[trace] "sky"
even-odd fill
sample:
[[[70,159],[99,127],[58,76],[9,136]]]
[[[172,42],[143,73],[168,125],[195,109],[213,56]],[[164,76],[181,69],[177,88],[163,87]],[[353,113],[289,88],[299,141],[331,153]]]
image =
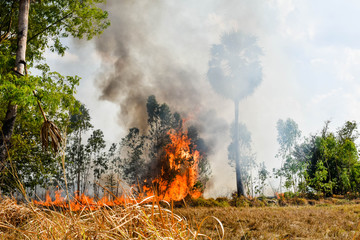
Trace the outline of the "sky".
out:
[[[234,120],[234,107],[232,101],[217,94],[211,86],[207,78],[211,45],[220,43],[220,36],[226,32],[237,31],[256,36],[264,54],[261,58],[263,79],[253,94],[240,102],[239,120],[247,126],[252,135],[252,146],[258,163],[264,162],[269,170],[280,165],[280,160],[275,157],[278,150],[276,122],[280,119],[290,118],[297,122],[303,137],[319,132],[327,119],[331,121],[330,129],[335,131],[347,121],[358,120],[360,113],[360,56],[359,1],[351,0],[342,1],[328,0],[201,0],[167,1],[155,0],[133,1],[108,0],[104,7],[109,13],[111,26],[104,34],[89,41],[68,39],[63,41],[70,47],[63,57],[47,51],[46,57],[51,69],[66,75],[77,75],[82,78],[76,97],[89,108],[94,128],[103,130],[107,143],[119,142],[130,126],[142,127],[147,118],[143,113],[147,96],[154,94],[159,102],[166,102],[172,110],[181,112],[184,117],[190,117],[212,149],[209,158],[213,171],[206,196],[224,196],[235,190],[235,173],[227,164],[227,147],[230,142],[229,125]]]

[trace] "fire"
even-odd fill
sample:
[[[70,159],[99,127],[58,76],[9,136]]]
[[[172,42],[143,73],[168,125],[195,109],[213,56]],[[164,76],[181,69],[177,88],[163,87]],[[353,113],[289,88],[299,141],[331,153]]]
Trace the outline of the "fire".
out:
[[[117,205],[123,205],[127,203],[136,203],[137,201],[133,199],[127,199],[123,197],[115,198],[114,200],[110,200],[108,196],[104,196],[104,197],[97,201],[90,197],[83,194],[80,195],[76,194],[73,199],[67,202],[64,197],[61,196],[63,190],[56,190],[55,193],[55,200],[52,200],[48,191],[46,194],[45,201],[34,201],[35,204],[47,207],[59,207],[65,209],[70,209],[71,211],[94,210],[98,209],[102,207],[111,207]]]
[[[160,199],[168,201],[172,200],[177,201],[184,199],[188,194],[194,198],[200,197],[202,193],[194,187],[198,176],[198,165],[201,157],[199,151],[195,150],[195,146],[192,145],[191,140],[188,136],[187,131],[180,130],[178,131],[172,130],[168,132],[171,142],[164,148],[166,153],[162,161],[161,175],[152,181],[153,186],[156,188],[152,189],[147,186],[144,187],[144,191],[148,194],[155,190]]]
[[[172,130],[168,132],[171,142],[164,147],[165,153],[161,160],[161,175],[151,181],[145,181],[142,187],[142,193],[138,193],[138,199],[122,197],[117,197],[113,196],[115,200],[110,200],[108,196],[104,196],[101,200],[95,201],[94,198],[89,197],[84,194],[76,194],[72,200],[66,201],[61,195],[62,191],[60,190],[55,191],[55,200],[52,200],[48,192],[46,195],[45,201],[34,201],[34,203],[40,205],[48,207],[55,206],[62,208],[69,209],[73,211],[90,210],[94,210],[102,207],[109,206],[122,205],[128,203],[135,203],[140,202],[145,198],[149,196],[155,195],[158,200],[173,201],[180,201],[189,195],[193,198],[199,198],[203,193],[196,187],[196,183],[198,175],[198,165],[201,158],[200,152],[194,149],[197,147],[192,144],[191,140],[188,136],[187,131],[180,128],[178,131]]]

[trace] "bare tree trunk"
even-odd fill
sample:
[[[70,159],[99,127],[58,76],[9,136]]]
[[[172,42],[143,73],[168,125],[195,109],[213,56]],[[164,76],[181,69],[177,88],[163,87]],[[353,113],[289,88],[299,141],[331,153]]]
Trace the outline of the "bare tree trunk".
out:
[[[81,195],[80,182],[81,181],[80,168],[78,164],[77,180],[77,190],[79,197]]]
[[[81,174],[82,160],[80,160],[81,156],[80,157],[81,140],[82,139],[81,136],[81,129],[79,132],[79,141],[77,151],[77,158],[78,162],[77,167],[78,168],[77,171],[77,190],[80,197],[81,193],[81,188],[80,190],[81,184]]]
[[[18,48],[16,54],[16,69],[20,74],[24,74],[25,64],[26,48],[28,28],[28,18],[29,14],[30,0],[20,0],[19,10],[19,14],[18,35]]]
[[[27,35],[28,29],[28,19],[30,3],[30,0],[20,0],[19,7],[18,37],[18,46],[16,54],[16,62],[15,71],[20,75],[24,75],[25,66],[26,64],[25,60],[26,50]],[[3,121],[2,132],[0,135],[0,173],[5,166],[5,160],[7,157],[7,150],[10,146],[9,143],[14,129],[18,106],[10,101],[7,110],[6,115]]]
[[[239,112],[239,101],[235,100],[234,102],[235,106],[235,153],[236,173],[236,177],[237,189],[237,193],[238,197],[242,196],[246,196],[245,193],[242,181],[240,168],[239,149],[239,133],[238,126],[239,122],[238,118]]]

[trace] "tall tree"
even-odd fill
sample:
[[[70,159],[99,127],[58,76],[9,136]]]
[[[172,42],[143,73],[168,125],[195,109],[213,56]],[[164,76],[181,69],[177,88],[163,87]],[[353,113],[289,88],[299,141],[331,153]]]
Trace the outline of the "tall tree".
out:
[[[7,103],[7,108],[2,123],[2,134],[0,136],[0,161],[2,164],[7,156],[6,151],[9,146],[17,116],[17,110],[19,105],[23,106],[29,103],[29,98],[34,90],[38,91],[44,88],[40,81],[30,77],[24,76],[24,70],[33,67],[34,64],[44,59],[43,54],[47,48],[58,53],[63,55],[66,49],[61,40],[69,36],[80,38],[86,37],[90,39],[95,35],[100,34],[110,23],[106,20],[107,14],[96,5],[105,1],[103,0],[85,0],[81,1],[63,0],[53,0],[37,1],[23,0],[17,1],[5,0],[0,2],[0,59],[2,63],[0,67],[0,88],[2,100]],[[15,72],[21,77],[18,79],[14,78],[12,70],[15,64]],[[45,73],[49,69],[43,66],[39,68]],[[53,84],[56,85],[56,78],[52,78]],[[14,27],[14,22],[18,22],[18,28]],[[33,81],[37,81],[36,85]]]
[[[223,34],[221,38],[221,43],[213,45],[211,49],[211,59],[209,62],[209,69],[207,75],[209,80],[215,91],[226,98],[230,99],[234,102],[235,110],[235,125],[234,129],[235,133],[235,142],[238,142],[239,102],[243,99],[252,94],[256,88],[262,81],[262,69],[260,59],[262,52],[258,45],[255,37],[247,35],[236,31]],[[239,148],[235,146],[236,179],[238,196],[245,196],[241,175],[239,157]]]
[[[30,0],[20,0],[19,3],[18,28],[17,49],[16,53],[15,68],[16,73],[23,76],[26,63],[25,61],[26,47],[28,28],[28,19],[30,3]],[[0,137],[0,163],[3,163],[5,165],[4,161],[6,158],[8,153],[7,149],[10,148],[10,139],[13,133],[17,111],[18,106],[10,101],[9,100],[6,114],[2,125],[2,129]],[[1,167],[0,169],[1,173],[2,171]],[[13,7],[13,3],[11,7]],[[0,38],[3,39],[3,37]]]
[[[180,127],[182,123],[181,116],[177,113],[172,113],[168,105],[164,103],[159,105],[154,95],[148,97],[146,108],[147,106],[148,120],[148,130],[145,137],[145,143],[148,147],[148,150],[145,151],[146,156],[144,156],[149,164],[150,172],[149,170],[147,178],[149,179],[156,175],[161,175],[161,166],[163,165],[161,161],[163,161],[165,152],[164,146],[171,142],[170,138],[168,133],[170,129],[176,129]]]
[[[289,118],[285,121],[281,119],[279,119],[277,123],[277,129],[278,133],[277,140],[280,146],[277,156],[281,158],[281,170],[284,166],[284,162],[286,161],[287,162],[286,167],[294,173],[290,173],[290,178],[294,175],[292,174],[297,172],[296,164],[292,161],[290,154],[293,150],[295,146],[301,135],[301,132],[298,127],[297,123],[293,120]],[[281,172],[279,172],[280,178],[280,193],[282,190],[282,178],[284,174],[281,174]],[[285,171],[288,172],[290,171]]]
[[[99,188],[98,184],[101,177],[105,172],[108,168],[108,163],[103,150],[104,150],[106,146],[103,132],[99,129],[96,130],[95,129],[89,138],[88,137],[88,142],[87,146],[86,146],[90,154],[92,160],[93,166],[93,185],[94,193],[95,197],[99,197]]]
[[[144,136],[140,134],[139,128],[131,128],[128,133],[122,140],[120,146],[120,150],[123,156],[121,159],[121,172],[123,177],[127,182],[128,184],[132,185],[136,185],[139,181],[141,182],[145,180],[145,175],[144,177],[146,171],[144,153]]]
[[[228,153],[229,165],[236,168],[236,148],[239,148],[239,154],[240,170],[241,174],[242,182],[244,186],[247,190],[247,195],[252,194],[253,187],[252,180],[251,171],[255,166],[255,155],[252,151],[251,143],[252,145],[251,132],[247,129],[246,124],[240,123],[238,129],[238,142],[235,142],[235,133],[234,129],[236,124],[232,123],[230,130],[232,141],[228,147]]]
[[[84,133],[93,127],[90,122],[91,118],[90,117],[89,111],[84,105],[79,102],[76,103],[80,105],[79,110],[70,114],[70,129],[72,132],[68,147],[68,156],[67,160],[70,161],[73,168],[67,169],[73,171],[76,176],[76,181],[77,191],[80,196],[81,190],[82,175],[85,171],[85,169],[89,167],[90,160],[88,154],[86,153],[84,144],[82,142],[82,137]]]

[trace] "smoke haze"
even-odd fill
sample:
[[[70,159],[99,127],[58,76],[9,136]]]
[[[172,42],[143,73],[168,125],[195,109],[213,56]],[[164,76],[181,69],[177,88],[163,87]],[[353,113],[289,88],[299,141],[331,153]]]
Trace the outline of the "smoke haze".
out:
[[[155,95],[159,103],[167,103],[173,111],[179,111],[183,117],[190,117],[201,131],[201,135],[211,147],[210,161],[213,169],[212,188],[208,188],[208,195],[218,195],[235,189],[235,174],[227,163],[227,147],[230,143],[229,124],[234,120],[234,106],[231,100],[216,93],[207,79],[208,63],[211,57],[210,50],[213,44],[219,44],[223,33],[238,30],[257,37],[264,54],[261,60],[263,73],[263,79],[252,95],[241,101],[239,105],[239,120],[245,124],[252,134],[253,146],[258,162],[264,161],[269,170],[280,166],[280,162],[275,157],[279,146],[276,141],[276,122],[280,119],[292,118],[299,124],[299,128],[306,136],[321,129],[325,120],[331,119],[335,128],[342,125],[345,121],[357,119],[359,115],[359,73],[357,65],[360,61],[359,43],[355,41],[359,35],[356,29],[358,3],[352,1],[339,3],[320,0],[316,2],[309,0],[300,1],[292,0],[203,0],[163,1],[157,0],[131,1],[108,0],[105,7],[109,12],[111,26],[95,42],[95,49],[90,51],[91,59],[83,57],[89,56],[88,49],[76,48],[66,54],[69,64],[62,68],[82,76],[94,72],[86,78],[96,78],[96,90],[91,85],[93,81],[82,80],[79,90],[79,98],[89,107],[97,128],[104,129],[106,138],[118,139],[122,137],[127,128],[135,126],[144,129],[147,120],[145,102],[149,95]],[[110,112],[117,112],[117,126],[111,125]],[[55,66],[61,69],[58,58],[53,57]],[[94,101],[98,95],[102,101]],[[88,64],[95,67],[89,71]],[[103,126],[105,121],[110,126]],[[80,73],[83,68],[86,73]]]
[[[259,28],[265,27],[259,13],[267,5],[257,1],[228,1],[220,5],[217,1],[196,1],[186,1],[175,4],[168,1],[126,1],[109,0],[105,8],[109,13],[111,25],[96,42],[96,49],[101,57],[102,71],[97,78],[97,85],[101,91],[100,99],[110,101],[118,105],[118,122],[123,128],[138,127],[144,131],[147,122],[146,103],[148,95],[155,95],[160,103],[164,102],[168,104],[172,110],[180,112],[183,117],[190,117],[193,123],[198,126],[201,136],[205,138],[212,150],[210,158],[214,172],[215,182],[229,182],[228,176],[233,172],[227,165],[227,146],[230,140],[229,135],[229,123],[234,120],[233,105],[232,101],[223,101],[227,98],[226,93],[222,97],[216,94],[210,85],[206,75],[210,58],[210,50],[212,45],[220,42],[220,37],[223,33],[238,30],[253,34],[261,32]],[[231,181],[235,183],[234,177]]]
[[[235,190],[235,174],[227,163],[227,148],[230,142],[229,125],[234,120],[234,106],[232,101],[216,93],[206,77],[212,44],[219,44],[222,33],[237,30],[256,36],[264,54],[261,60],[263,73],[262,81],[253,94],[239,103],[239,121],[245,123],[252,135],[253,147],[258,163],[265,161],[268,170],[280,167],[280,160],[275,158],[278,149],[276,123],[280,119],[291,118],[297,122],[304,136],[318,132],[326,120],[332,120],[331,128],[335,130],[346,121],[360,119],[360,72],[358,66],[360,62],[360,31],[356,31],[360,17],[358,13],[360,3],[354,1],[300,0],[196,0],[168,1],[162,0],[123,1],[107,0],[107,7],[112,25],[98,38],[86,43],[80,41],[69,43],[70,48],[63,58],[48,50],[46,58],[52,70],[68,75],[78,75],[82,77],[77,96],[90,110],[93,125],[103,130],[107,141],[116,142],[126,134],[129,127],[135,126],[143,128],[146,121],[145,100],[150,95],[155,95],[159,103],[166,102],[173,111],[179,111],[185,117],[190,117],[201,131],[201,135],[211,147],[210,161],[213,169],[213,177],[207,191],[208,196],[220,195]]]

